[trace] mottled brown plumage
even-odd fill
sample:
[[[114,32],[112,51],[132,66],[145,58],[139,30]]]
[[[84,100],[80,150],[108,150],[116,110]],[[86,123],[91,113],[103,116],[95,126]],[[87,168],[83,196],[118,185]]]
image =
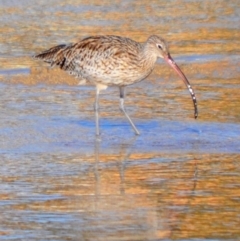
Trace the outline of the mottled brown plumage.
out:
[[[125,85],[129,85],[142,80],[148,76],[152,71],[157,58],[157,54],[151,46],[154,38],[166,45],[165,41],[156,36],[152,36],[147,43],[143,44],[134,41],[128,38],[124,38],[116,36],[97,36],[87,38],[75,44],[67,45],[60,45],[52,48],[36,56],[35,57],[49,63],[53,66],[57,65],[62,69],[79,78],[83,78],[88,82],[92,84],[100,84],[109,86],[114,85],[120,86]]]
[[[86,38],[74,44],[66,45],[59,45],[51,48],[33,57],[43,60],[53,66],[57,66],[79,79],[81,84],[95,84],[97,89],[95,106],[96,114],[96,133],[99,134],[98,119],[98,96],[101,89],[105,89],[109,86],[118,86],[120,89],[120,107],[128,119],[137,134],[140,134],[126,112],[124,106],[124,87],[143,80],[151,73],[158,57],[163,58],[171,65],[183,80],[187,86],[193,99],[195,111],[195,119],[197,116],[197,104],[195,95],[187,79],[173,60],[170,55],[168,50],[168,46],[164,39],[156,35],[150,36],[145,43],[140,43],[128,38],[110,35],[108,36],[95,36]]]

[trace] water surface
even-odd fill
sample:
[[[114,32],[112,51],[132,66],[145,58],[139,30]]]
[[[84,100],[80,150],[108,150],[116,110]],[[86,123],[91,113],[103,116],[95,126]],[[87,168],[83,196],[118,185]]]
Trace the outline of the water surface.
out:
[[[182,240],[238,240],[240,236],[239,226],[240,220],[240,99],[239,10],[239,1],[186,1],[182,0],[166,1],[118,1],[114,3],[107,1],[63,1],[59,0],[17,1],[0,1],[1,34],[0,39],[0,163],[0,240]],[[102,138],[96,140],[93,106],[95,92],[93,87],[77,86],[77,80],[58,70],[47,68],[45,64],[32,60],[30,56],[56,44],[73,42],[86,36],[97,34],[115,34],[129,37],[143,42],[152,34],[158,34],[168,40],[172,55],[189,79],[195,91],[198,100],[199,118],[195,120],[190,96],[183,83],[168,66],[159,60],[154,71],[147,80],[127,88],[126,107],[142,135],[136,136],[118,108],[119,92],[114,88],[103,91],[100,97]]]

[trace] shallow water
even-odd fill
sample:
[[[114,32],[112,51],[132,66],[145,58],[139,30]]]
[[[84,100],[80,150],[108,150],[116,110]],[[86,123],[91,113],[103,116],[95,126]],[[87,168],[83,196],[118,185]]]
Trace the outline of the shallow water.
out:
[[[64,1],[58,0],[24,1],[0,1],[1,34],[0,39],[0,108],[1,112],[0,125],[0,240],[202,240],[238,240],[240,236],[239,226],[240,220],[240,97],[239,92],[240,84],[239,25],[240,19],[238,1],[140,1],[122,1],[114,3],[107,1]],[[127,36],[139,41],[145,41],[150,34],[160,34],[169,41],[172,55],[189,79],[196,93],[199,110],[199,119],[193,119],[193,107],[189,94],[184,85],[167,65],[159,60],[153,73],[145,81],[127,88],[126,107],[142,135],[136,136],[118,108],[118,90],[113,88],[103,91],[100,97],[101,113],[101,137],[96,140],[93,106],[95,92],[93,87],[78,86],[76,80],[55,69],[50,70],[44,64],[32,60],[30,56],[56,44],[75,41],[80,38],[95,34],[114,34]]]

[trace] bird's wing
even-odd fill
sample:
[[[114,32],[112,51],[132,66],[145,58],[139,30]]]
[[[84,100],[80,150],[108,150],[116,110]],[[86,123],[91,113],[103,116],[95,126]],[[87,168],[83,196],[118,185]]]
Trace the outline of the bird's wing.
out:
[[[129,39],[116,36],[99,36],[89,37],[82,40],[74,44],[66,45],[59,45],[51,48],[33,57],[40,59],[50,64],[52,67],[57,66],[78,78],[85,78],[82,76],[88,77],[97,75],[101,74],[105,75],[107,70],[111,71],[113,69],[119,67],[119,59],[123,59],[126,66],[128,66],[128,62],[133,58],[137,59],[136,58],[136,50],[138,47],[137,43]],[[93,68],[95,73],[97,68],[98,74],[93,75],[92,72]]]

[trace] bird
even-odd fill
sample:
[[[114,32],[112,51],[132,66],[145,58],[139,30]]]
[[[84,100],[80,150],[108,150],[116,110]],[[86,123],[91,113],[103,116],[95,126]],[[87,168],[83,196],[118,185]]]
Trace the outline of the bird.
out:
[[[32,57],[42,60],[47,63],[52,67],[56,66],[79,79],[79,84],[90,84],[96,86],[96,95],[94,105],[95,116],[96,134],[98,136],[100,135],[99,120],[99,92],[106,89],[110,86],[115,86],[119,88],[120,98],[120,109],[123,113],[132,127],[136,135],[141,134],[126,111],[124,103],[125,93],[125,87],[141,81],[147,78],[153,70],[158,57],[164,59],[176,72],[186,85],[192,98],[194,109],[194,116],[196,120],[198,115],[197,102],[195,93],[188,80],[171,56],[169,50],[168,43],[161,37],[157,35],[152,35],[144,42],[138,42],[126,37],[111,35],[98,35],[84,38],[75,43],[57,45]]]

